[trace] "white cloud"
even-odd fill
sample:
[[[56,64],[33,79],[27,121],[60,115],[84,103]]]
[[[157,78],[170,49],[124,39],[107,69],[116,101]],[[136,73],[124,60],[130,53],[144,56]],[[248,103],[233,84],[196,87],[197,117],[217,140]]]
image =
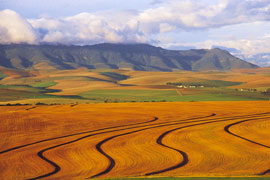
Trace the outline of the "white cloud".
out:
[[[247,23],[258,21],[270,21],[269,7],[270,9],[270,0],[220,0],[219,3],[213,4],[207,4],[204,2],[192,0],[167,0],[169,1],[159,2],[155,7],[147,9],[140,13],[137,19],[141,25],[141,29],[146,33],[158,33],[162,32],[162,27],[158,26],[163,23],[169,24],[171,27],[175,27],[179,29],[190,30],[197,30],[213,28],[236,24]]]
[[[170,43],[170,40],[161,38],[158,39],[162,41],[161,43],[167,43],[163,47],[171,49],[189,49],[193,48],[200,49],[210,49],[214,47],[219,47],[219,48],[227,50],[232,54],[242,59],[246,60],[250,62],[258,65],[262,67],[270,65],[270,37],[266,36],[263,36],[256,39],[249,39],[223,40],[208,40],[200,42],[194,43]],[[263,55],[266,54],[268,55]]]
[[[95,14],[87,13],[81,13],[74,16],[58,19],[43,18],[37,19],[30,19],[29,21],[35,29],[37,29],[44,34],[41,42],[57,43],[72,44],[91,44],[105,42],[111,42],[115,43],[120,42],[146,42],[147,40],[143,33],[137,28],[137,22],[130,21],[126,24],[127,21],[118,21],[120,20],[114,21],[112,17],[108,17],[107,14],[103,16]]]
[[[15,12],[10,10],[2,10],[4,11],[0,11],[0,43],[6,44],[15,43],[29,43],[34,44],[38,42],[37,39],[37,35],[31,25],[31,24],[21,17]]]
[[[31,19],[25,19],[21,17],[15,12],[11,10],[0,11],[0,43],[28,43],[32,44],[39,43],[55,43],[85,45],[105,42],[144,43],[156,42],[160,46],[166,47],[173,46],[178,47],[183,46],[205,48],[210,48],[214,45],[228,47],[238,49],[247,57],[252,56],[252,54],[270,52],[270,38],[268,30],[260,36],[256,36],[256,32],[252,37],[243,37],[243,31],[247,32],[242,24],[249,24],[270,21],[270,0],[222,0],[211,2],[204,0],[166,0],[155,0],[151,8],[145,9],[141,11],[132,10],[120,11],[111,11],[91,13],[81,13],[73,16],[58,18],[46,17]],[[201,42],[195,41],[194,32],[216,29],[215,33],[209,35],[208,39]],[[190,33],[191,43],[181,43],[181,39],[177,39],[169,33],[179,34],[180,33],[185,34]],[[235,29],[226,35],[222,33],[227,28],[235,25]],[[223,29],[219,33],[218,29]],[[253,27],[262,27],[258,25]]]
[[[231,52],[235,55],[240,56],[240,54],[244,58],[250,58],[254,55],[257,54],[270,53],[270,37],[262,35],[263,36],[254,39],[254,38],[239,39],[229,40],[231,39],[225,40],[208,40],[200,42],[192,43],[167,43],[165,47],[178,46],[194,46],[198,49],[210,49],[215,46],[220,47],[224,47],[234,49],[239,51],[235,52]]]
[[[74,16],[63,18],[43,18],[26,20],[22,18],[16,13],[10,10],[1,11],[1,21],[0,25],[1,33],[1,43],[7,43],[11,42],[18,43],[22,42],[35,43],[37,38],[36,30],[40,32],[41,42],[76,44],[91,44],[101,42],[148,42],[152,40],[149,37],[156,34],[184,30],[189,31],[221,27],[229,25],[260,21],[270,21],[270,16],[269,12],[270,6],[270,0],[221,0],[213,4],[206,1],[184,0],[169,0],[167,1],[157,1],[160,3],[154,3],[153,7],[144,10],[140,12],[134,11],[109,12],[91,13],[81,13]],[[32,25],[35,30],[31,27]]]
[[[176,32],[214,28],[243,23],[261,21],[270,21],[270,16],[269,12],[270,6],[270,0],[221,0],[216,3],[212,4],[206,1],[184,0],[170,0],[166,1],[157,1],[160,3],[154,3],[153,7],[144,10],[140,12],[136,11],[107,12],[93,13],[81,13],[74,16],[59,18],[50,18],[46,17],[37,19],[29,19],[28,21],[20,17],[16,12],[9,10],[1,11],[1,21],[0,25],[1,29],[1,43],[7,43],[11,42],[18,43],[22,42],[35,43],[37,39],[37,35],[34,30],[39,31],[40,42],[75,44],[90,44],[102,42],[150,42],[152,35],[169,32]]]

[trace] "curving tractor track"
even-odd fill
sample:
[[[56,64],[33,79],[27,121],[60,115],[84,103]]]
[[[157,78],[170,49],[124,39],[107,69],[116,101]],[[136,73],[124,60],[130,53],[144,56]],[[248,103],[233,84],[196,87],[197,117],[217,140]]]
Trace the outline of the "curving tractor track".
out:
[[[141,127],[145,127],[145,125],[143,126],[138,126],[121,129],[113,130],[102,132],[91,134],[81,137],[77,139],[60,144],[44,149],[38,152],[37,154],[40,158],[44,160],[48,163],[52,165],[54,167],[54,171],[48,173],[37,177],[31,178],[28,180],[32,180],[39,179],[53,175],[60,171],[60,166],[56,164],[56,163],[49,159],[44,156],[44,153],[50,150],[58,148],[62,146],[74,143],[87,138],[91,137],[108,133],[116,132],[125,130],[137,128]],[[139,123],[128,125],[117,126],[118,129],[119,128],[128,127],[126,126],[140,125],[150,123],[158,120],[158,118],[156,117],[152,120],[141,123]],[[205,118],[213,116],[211,114],[210,116],[200,117],[181,120],[179,121],[189,121],[191,120]],[[105,156],[110,160],[112,160],[111,163],[112,164],[114,163],[112,159],[104,153],[103,154],[101,150],[99,152]],[[109,128],[105,128],[101,130],[115,129],[116,127],[111,127]],[[169,123],[163,123],[166,124],[159,127],[161,127],[165,126]],[[100,131],[100,128],[99,130],[91,131],[93,132]],[[144,129],[143,130],[150,129],[152,127]],[[95,175],[94,177],[101,176],[99,175]],[[143,131],[141,130],[139,130],[135,132]],[[107,172],[107,171],[109,172],[108,170],[104,170]],[[100,174],[104,174],[106,173],[102,173]],[[110,165],[110,166],[114,167],[111,165]],[[158,123],[161,124],[162,124],[162,123]],[[156,125],[158,124],[153,124]],[[148,125],[151,126],[153,125]],[[127,133],[130,134],[132,133]]]
[[[107,130],[117,128],[125,127],[134,125],[138,125],[148,123],[150,123],[158,120],[157,116],[156,118],[155,116],[152,120],[144,122],[131,124],[124,125],[118,126],[109,127],[93,130],[82,132],[71,134],[63,136],[61,136],[53,138],[45,139],[38,141],[22,145],[14,147],[1,151],[0,150],[0,154],[2,154],[19,149],[34,145],[35,145],[46,142],[59,139],[75,136],[80,135],[96,132],[104,130]]]
[[[42,146],[42,143],[49,142],[62,139],[63,142],[49,147],[43,148],[36,153],[38,157],[53,167],[53,170],[42,175],[30,178],[27,180],[33,180],[51,177],[61,171],[61,166],[51,158],[46,156],[46,152],[58,149],[67,145],[72,145],[86,139],[89,141],[90,138],[96,136],[101,136],[108,134],[109,136],[96,143],[95,147],[98,152],[107,159],[107,164],[102,171],[96,173],[88,176],[88,178],[95,178],[100,177],[109,173],[113,170],[117,162],[113,156],[104,149],[104,145],[109,142],[116,140],[118,138],[126,136],[148,130],[160,129],[162,132],[155,141],[157,145],[175,152],[179,156],[175,156],[176,162],[169,167],[165,167],[159,170],[154,170],[150,172],[145,172],[145,176],[150,176],[159,174],[178,169],[189,163],[189,153],[173,146],[165,143],[164,140],[170,134],[174,132],[189,128],[210,124],[224,122],[236,121],[229,124],[224,127],[224,131],[229,134],[240,139],[262,147],[270,149],[270,147],[261,143],[252,140],[239,135],[230,130],[231,127],[250,121],[254,121],[268,119],[270,118],[270,112],[261,113],[236,116],[216,117],[215,113],[206,116],[187,118],[186,119],[174,120],[166,122],[155,122],[160,120],[157,116],[148,121],[123,125],[108,127],[65,135],[53,138],[50,138],[18,146],[1,151],[0,156],[12,152],[16,153],[17,150],[22,150],[27,147],[30,147],[34,145],[38,145]],[[264,175],[270,173],[270,168],[265,171],[259,174]],[[71,140],[64,140],[68,137],[77,137],[78,138]],[[134,174],[134,176],[138,176],[138,174]],[[83,135],[79,137],[76,136]]]
[[[239,116],[223,118],[218,118],[211,120],[201,120],[189,122],[163,125],[152,127],[142,129],[125,133],[113,136],[110,137],[103,140],[96,145],[96,149],[108,159],[109,163],[108,167],[103,171],[90,177],[91,178],[95,178],[104,175],[108,173],[112,170],[115,165],[115,160],[108,154],[102,149],[102,145],[109,141],[110,141],[116,138],[134,133],[140,132],[145,130],[167,126],[189,123],[195,123],[199,122],[206,121],[206,122],[184,126],[172,129],[161,134],[156,141],[156,143],[164,147],[175,151],[179,153],[181,161],[177,164],[167,168],[157,171],[151,172],[144,174],[147,176],[159,174],[179,168],[187,164],[188,162],[188,157],[187,153],[179,149],[177,149],[168,145],[165,145],[162,141],[169,133],[186,128],[203,125],[218,122],[236,120],[236,118],[250,118],[245,120],[245,121],[254,120],[260,120],[266,118],[261,116],[262,115],[267,115],[270,113],[264,113],[262,114],[257,114],[245,116]],[[208,117],[216,116],[215,115],[217,114],[213,114]]]
[[[265,148],[270,149],[270,146],[266,145],[263,144],[252,140],[244,137],[232,132],[230,129],[231,127],[247,122],[255,120],[253,119],[249,120],[244,120],[233,123],[228,125],[224,127],[225,132],[226,132],[232,135],[233,136],[234,136],[243,140],[257,145]],[[263,172],[258,174],[259,175],[265,175],[270,173],[270,169],[268,169],[264,171]]]

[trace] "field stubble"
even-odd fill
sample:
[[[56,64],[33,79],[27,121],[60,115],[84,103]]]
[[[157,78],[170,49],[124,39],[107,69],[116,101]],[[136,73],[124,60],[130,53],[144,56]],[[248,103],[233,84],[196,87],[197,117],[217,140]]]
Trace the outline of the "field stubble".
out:
[[[127,177],[162,176],[257,176],[270,169],[269,126],[270,119],[269,102],[183,102],[181,103],[133,103],[99,104],[68,106],[45,106],[0,107],[1,112],[0,116],[1,120],[0,133],[1,138],[0,149],[0,179],[82,179],[94,177],[99,178]],[[234,134],[227,133],[226,126],[229,131]],[[265,172],[264,176],[269,175]]]

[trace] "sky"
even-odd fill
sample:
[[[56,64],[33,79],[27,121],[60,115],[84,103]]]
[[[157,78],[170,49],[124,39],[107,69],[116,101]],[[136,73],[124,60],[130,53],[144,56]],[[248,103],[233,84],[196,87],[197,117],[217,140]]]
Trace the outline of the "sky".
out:
[[[232,54],[255,63],[270,66],[270,0],[127,0],[27,0],[0,0],[0,44],[22,43],[35,44],[47,43],[52,44],[81,45],[102,43],[106,42],[113,43],[147,43],[169,49],[211,48],[217,47],[229,50]],[[261,63],[259,58],[265,60]]]

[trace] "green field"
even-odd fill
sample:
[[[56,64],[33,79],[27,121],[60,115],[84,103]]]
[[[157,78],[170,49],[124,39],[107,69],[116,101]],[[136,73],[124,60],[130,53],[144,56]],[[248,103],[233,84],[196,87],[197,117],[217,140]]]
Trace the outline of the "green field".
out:
[[[34,87],[48,87],[58,84],[53,81],[57,80],[75,80],[92,81],[100,81],[113,82],[109,80],[105,80],[93,77],[83,76],[57,76],[59,77],[54,77],[42,78],[38,79],[24,78],[17,79],[16,85],[17,84],[24,85],[28,85]]]
[[[55,95],[51,95],[46,93],[55,92],[57,92],[57,90],[54,90],[46,89],[45,86],[53,84],[51,83],[40,83],[39,85],[35,87],[27,85],[1,85],[0,83],[0,96],[1,102],[13,101],[17,100],[34,99],[50,99],[59,98],[66,99],[64,98],[73,99],[83,99],[79,96],[68,96],[60,95],[62,96]]]
[[[81,94],[80,95],[85,98],[90,98],[98,100],[105,100],[122,102],[129,101],[159,101],[166,100],[167,97],[175,98],[179,95],[175,92],[177,91],[165,90],[92,90]]]
[[[2,102],[29,99],[44,99],[48,98],[51,99],[56,98],[67,99],[89,100],[89,102],[143,102],[174,102],[181,101],[185,102],[204,101],[243,101],[268,100],[268,97],[259,92],[240,92],[233,89],[219,88],[206,88],[199,90],[194,91],[190,91],[190,93],[181,95],[175,90],[134,90],[129,90],[101,89],[87,91],[82,93],[77,96],[53,95],[47,93],[58,92],[60,90],[49,89],[45,89],[56,84],[55,82],[51,81],[46,82],[39,82],[34,84],[28,85],[0,85],[0,98]]]
[[[0,80],[6,77],[6,75],[0,72]]]
[[[92,90],[79,95],[87,99],[88,98],[94,99],[102,101],[113,102],[130,102],[134,101],[138,102],[149,101],[168,101],[170,102],[183,101],[187,102],[192,101],[241,101],[264,100],[268,99],[262,95],[248,92],[240,93],[242,92],[236,92],[232,90],[222,89],[216,90],[209,90],[205,92],[195,94],[187,95],[180,96],[175,90]]]
[[[196,86],[213,87],[226,87],[240,85],[243,83],[241,82],[224,81],[222,80],[202,80],[198,82],[169,82],[166,84],[178,86],[180,85],[187,86]]]
[[[4,89],[13,90],[22,91],[32,93],[40,92],[40,93],[44,92],[44,89],[37,88],[26,85],[1,85],[0,83],[0,89]]]
[[[52,81],[46,81],[48,82],[44,82],[36,83],[31,85],[32,87],[43,88],[47,88],[55,85],[58,84]]]

